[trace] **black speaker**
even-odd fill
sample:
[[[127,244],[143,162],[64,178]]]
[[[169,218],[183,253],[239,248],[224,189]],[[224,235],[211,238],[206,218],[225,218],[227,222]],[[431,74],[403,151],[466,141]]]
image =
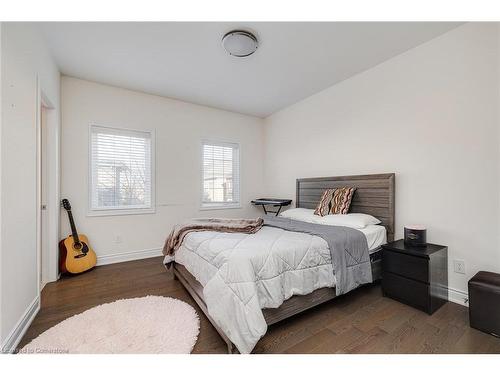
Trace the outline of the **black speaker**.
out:
[[[426,227],[419,225],[413,225],[409,226],[404,226],[404,241],[405,245],[412,246],[426,246],[427,242],[426,241]]]

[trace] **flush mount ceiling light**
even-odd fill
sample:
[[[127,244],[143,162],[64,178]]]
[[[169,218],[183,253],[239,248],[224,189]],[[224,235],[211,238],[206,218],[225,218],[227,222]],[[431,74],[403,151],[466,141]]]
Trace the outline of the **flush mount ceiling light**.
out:
[[[234,30],[225,34],[222,40],[222,45],[227,52],[232,56],[239,57],[246,57],[252,54],[257,50],[258,46],[258,41],[256,37],[251,33],[247,31],[239,30]]]

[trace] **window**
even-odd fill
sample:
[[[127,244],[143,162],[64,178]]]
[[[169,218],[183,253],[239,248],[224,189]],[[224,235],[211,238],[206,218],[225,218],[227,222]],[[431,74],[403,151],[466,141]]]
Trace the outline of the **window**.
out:
[[[203,183],[202,204],[202,208],[227,208],[240,207],[239,149],[239,144],[204,141],[202,145],[203,165],[202,169]]]
[[[90,210],[89,214],[100,215],[137,213],[154,212],[153,175],[153,139],[151,132],[136,131],[97,126],[91,126],[90,143]]]

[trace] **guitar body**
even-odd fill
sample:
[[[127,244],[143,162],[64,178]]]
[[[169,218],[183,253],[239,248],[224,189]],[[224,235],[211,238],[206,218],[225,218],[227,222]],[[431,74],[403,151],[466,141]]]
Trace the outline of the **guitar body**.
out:
[[[60,270],[62,273],[66,273],[76,274],[84,272],[95,267],[97,261],[95,252],[89,247],[87,235],[78,234],[80,244],[75,243],[72,235],[61,241],[59,245],[60,251]]]
[[[78,274],[89,270],[96,266],[96,262],[97,260],[95,252],[90,248],[87,236],[78,233],[74,221],[71,210],[71,205],[67,199],[62,199],[62,207],[67,211],[72,233],[66,238],[60,241],[59,245],[60,255],[59,260],[60,272],[65,273]]]

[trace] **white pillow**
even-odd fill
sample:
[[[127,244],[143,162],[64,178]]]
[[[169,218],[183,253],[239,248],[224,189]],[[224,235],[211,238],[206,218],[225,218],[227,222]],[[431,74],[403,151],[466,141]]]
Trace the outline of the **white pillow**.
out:
[[[289,219],[298,220],[311,223],[314,223],[315,217],[318,215],[314,215],[314,209],[296,208],[292,208],[280,213],[281,218],[282,217],[289,218]]]
[[[339,214],[327,215],[322,217],[315,215],[315,219],[314,223],[325,225],[344,226],[353,228],[358,229],[362,229],[369,225],[374,225],[382,223],[380,220],[370,215],[361,213],[350,213],[348,214]]]
[[[369,225],[381,224],[380,220],[370,215],[361,213],[337,214],[327,215],[322,217],[318,215],[314,215],[314,209],[296,208],[292,208],[280,213],[281,217],[317,224],[337,226],[344,226],[358,229],[362,229]]]

